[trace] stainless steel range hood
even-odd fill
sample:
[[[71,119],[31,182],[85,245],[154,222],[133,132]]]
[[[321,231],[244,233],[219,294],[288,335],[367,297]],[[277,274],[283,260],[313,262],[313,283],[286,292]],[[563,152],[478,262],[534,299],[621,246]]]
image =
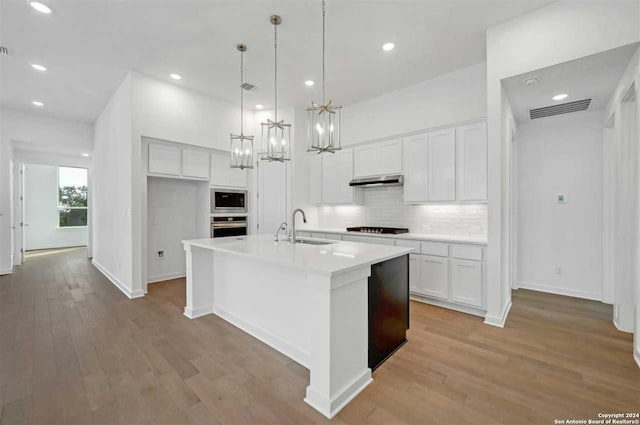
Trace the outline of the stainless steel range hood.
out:
[[[355,187],[369,187],[392,186],[399,186],[403,185],[403,181],[404,179],[403,175],[384,175],[380,176],[376,176],[357,178],[353,179],[349,184],[350,186]]]

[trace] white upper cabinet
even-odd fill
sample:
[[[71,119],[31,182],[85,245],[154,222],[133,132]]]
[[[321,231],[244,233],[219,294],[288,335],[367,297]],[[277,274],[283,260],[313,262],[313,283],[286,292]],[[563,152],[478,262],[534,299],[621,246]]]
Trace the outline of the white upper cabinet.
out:
[[[426,134],[419,135],[405,138],[403,142],[404,168],[404,184],[403,189],[405,202],[423,202],[428,201],[428,138]]]
[[[184,148],[182,154],[182,172],[183,176],[196,178],[209,179],[210,157],[208,152],[204,151]]]
[[[456,158],[455,129],[448,129],[435,132],[429,134],[428,165],[428,195],[429,201],[456,201],[455,183],[456,169]]]
[[[322,155],[313,154],[308,157],[308,188],[309,202],[312,204],[322,204]]]
[[[148,171],[152,173],[180,176],[181,172],[181,150],[179,147],[153,143],[148,144]]]
[[[230,168],[230,154],[220,153],[213,153],[211,156],[211,180],[210,184],[213,186],[232,187],[238,187],[242,188],[247,187],[247,170],[242,170],[238,168]]]
[[[487,200],[487,136],[486,123],[482,122],[457,128],[457,185],[458,199],[463,201],[472,200]]]
[[[322,185],[321,196],[322,203],[327,204],[347,204],[354,203],[354,189],[349,184],[353,177],[353,172],[354,168],[353,159],[354,153],[353,149],[343,149],[333,154],[327,153],[322,155],[321,166]]]
[[[359,146],[354,149],[354,177],[363,177],[387,174],[398,174],[402,172],[402,139],[393,140]]]

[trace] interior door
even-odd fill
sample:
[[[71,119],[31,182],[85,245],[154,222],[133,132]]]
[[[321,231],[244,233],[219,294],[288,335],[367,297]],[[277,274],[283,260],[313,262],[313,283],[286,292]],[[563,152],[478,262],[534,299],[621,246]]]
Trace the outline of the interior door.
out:
[[[279,162],[258,161],[257,165],[258,173],[258,233],[274,233],[282,222],[287,220],[287,180],[288,164]]]

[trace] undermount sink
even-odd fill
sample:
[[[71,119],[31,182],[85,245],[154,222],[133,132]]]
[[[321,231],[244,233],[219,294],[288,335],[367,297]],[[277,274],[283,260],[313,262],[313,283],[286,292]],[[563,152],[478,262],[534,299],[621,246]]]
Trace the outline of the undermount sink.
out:
[[[296,243],[304,244],[319,245],[326,245],[336,243],[336,241],[325,241],[321,240],[305,239],[296,239]]]

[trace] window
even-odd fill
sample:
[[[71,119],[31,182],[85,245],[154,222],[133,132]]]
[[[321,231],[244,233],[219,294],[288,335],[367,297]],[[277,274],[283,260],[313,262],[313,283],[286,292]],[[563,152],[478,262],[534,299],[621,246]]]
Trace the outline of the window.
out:
[[[87,169],[82,168],[62,167],[58,167],[58,226],[62,228],[67,227],[82,227],[87,226],[87,197],[88,193],[87,182]]]

